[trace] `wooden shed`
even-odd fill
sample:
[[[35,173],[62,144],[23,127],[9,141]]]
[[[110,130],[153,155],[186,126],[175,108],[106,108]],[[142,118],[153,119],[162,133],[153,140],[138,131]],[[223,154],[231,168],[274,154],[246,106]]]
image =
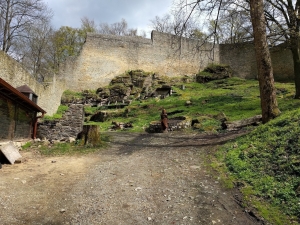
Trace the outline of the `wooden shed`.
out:
[[[36,138],[37,126],[37,122],[38,118],[43,117],[46,111],[41,108],[37,105],[37,95],[27,86],[20,86],[21,91],[25,91],[24,94],[0,78],[0,140],[16,140],[21,139]],[[39,117],[37,113],[41,113]]]

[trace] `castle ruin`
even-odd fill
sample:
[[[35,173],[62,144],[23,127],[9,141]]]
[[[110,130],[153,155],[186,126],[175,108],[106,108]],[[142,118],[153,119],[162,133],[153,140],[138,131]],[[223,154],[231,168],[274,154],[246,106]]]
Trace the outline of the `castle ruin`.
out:
[[[15,61],[4,53],[0,51],[0,77],[15,87],[27,84],[39,97],[38,105],[47,111],[48,116],[54,114],[59,106],[63,91],[67,90],[80,91],[88,89],[96,89],[103,86],[108,85],[112,78],[123,73],[128,70],[132,70],[141,69],[145,71],[152,71],[161,75],[165,75],[170,77],[174,76],[193,75],[205,68],[208,64],[215,63],[228,64],[233,70],[235,76],[248,79],[255,79],[257,75],[254,47],[252,43],[232,44],[221,44],[203,43],[199,40],[195,39],[189,39],[155,31],[153,31],[150,39],[139,37],[118,36],[94,34],[88,33],[86,42],[83,46],[81,53],[78,57],[70,57],[60,68],[59,74],[53,76],[52,82],[42,84],[38,82]],[[293,65],[292,56],[290,50],[281,46],[271,48],[271,54],[275,80],[293,80]]]

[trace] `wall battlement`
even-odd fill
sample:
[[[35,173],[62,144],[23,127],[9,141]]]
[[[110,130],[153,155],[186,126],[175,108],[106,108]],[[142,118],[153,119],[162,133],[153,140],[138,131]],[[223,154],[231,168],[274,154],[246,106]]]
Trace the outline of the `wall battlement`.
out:
[[[150,39],[141,37],[127,36],[123,36],[109,35],[93,33],[89,33],[88,32],[87,37],[89,41],[87,42],[91,42],[94,38],[94,40],[100,39],[104,39],[107,41],[116,42],[120,41],[121,42],[128,42],[144,44],[148,44],[152,45],[152,38]]]

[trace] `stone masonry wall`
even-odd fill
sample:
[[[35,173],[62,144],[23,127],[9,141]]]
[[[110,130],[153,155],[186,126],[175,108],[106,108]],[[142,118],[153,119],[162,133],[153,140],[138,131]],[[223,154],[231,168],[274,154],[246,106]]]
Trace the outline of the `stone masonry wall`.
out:
[[[255,79],[257,76],[257,68],[255,55],[255,51],[253,43],[241,43],[239,44],[222,44],[219,46],[220,58],[219,58],[221,63],[230,65],[234,72],[234,76],[235,76],[247,79]],[[270,51],[273,68],[274,77],[275,81],[294,81],[294,74],[292,54],[290,50],[283,45],[281,45],[271,48],[270,47]]]
[[[233,76],[241,77],[242,78],[249,79],[256,78],[257,72],[257,70],[254,47],[252,43],[240,43],[242,44],[237,44],[233,45],[229,44],[222,44],[219,46],[220,50],[220,62],[224,64],[230,65],[233,71]]]
[[[294,81],[294,74],[293,59],[292,55],[291,50],[286,48],[284,45],[279,45],[281,46],[277,46],[270,49],[272,63],[273,67],[274,75],[274,79],[278,81]]]
[[[10,112],[10,108],[14,109],[12,102],[5,99],[2,99],[0,95],[0,121],[1,125],[0,134],[0,140],[6,139],[9,140],[13,139],[13,128],[15,124],[14,123],[13,117],[9,112]]]
[[[63,115],[62,119],[54,121],[47,121],[38,124],[38,128],[37,137],[41,139],[45,138],[49,140],[53,140],[68,141],[70,137],[75,138],[77,137],[77,134],[81,132],[83,127],[84,114],[83,105],[81,104],[74,104],[70,105],[68,110]]]
[[[61,76],[65,77],[69,89],[80,91],[86,89],[95,89],[101,86],[108,85],[112,78],[123,73],[128,70],[143,69],[144,71],[157,72],[162,75],[173,76],[187,75],[194,74],[215,60],[218,61],[218,56],[217,49],[213,50],[212,45],[210,44],[201,45],[198,40],[194,39],[179,38],[173,35],[153,31],[151,39],[136,37],[130,37],[106,35],[94,34],[88,34],[87,40],[83,47],[80,55],[76,59],[72,58],[61,68]]]
[[[86,43],[84,45],[81,54],[76,58],[70,58],[61,68],[60,75],[66,78],[67,88],[73,90],[95,89],[101,86],[108,85],[112,78],[123,73],[128,70],[142,69],[145,71],[149,71],[157,72],[162,75],[173,76],[177,76],[194,74],[211,63],[220,63],[230,65],[234,71],[234,75],[242,78],[251,79],[257,77],[257,71],[254,47],[252,43],[212,45],[208,43],[204,44],[195,39],[182,38],[169,34],[153,31],[150,39],[138,37],[128,37],[94,34],[88,34]],[[290,51],[282,46],[270,48],[273,65],[275,80],[293,80],[293,63]]]

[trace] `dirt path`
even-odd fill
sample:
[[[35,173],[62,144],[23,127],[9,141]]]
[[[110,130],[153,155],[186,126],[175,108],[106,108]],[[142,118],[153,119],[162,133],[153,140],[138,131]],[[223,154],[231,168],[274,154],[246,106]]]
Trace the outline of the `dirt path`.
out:
[[[160,134],[135,134],[122,132],[113,134],[113,139],[109,148],[97,153],[79,157],[39,157],[35,152],[22,153],[26,161],[20,164],[11,165],[4,165],[0,172],[0,224],[4,225],[21,224],[77,224],[85,225],[96,224],[201,224],[249,225],[262,223],[249,215],[237,204],[231,192],[222,189],[217,178],[213,178],[205,169],[204,160],[209,150],[214,146],[224,143],[238,134],[215,136],[203,136],[199,135],[174,133]]]

